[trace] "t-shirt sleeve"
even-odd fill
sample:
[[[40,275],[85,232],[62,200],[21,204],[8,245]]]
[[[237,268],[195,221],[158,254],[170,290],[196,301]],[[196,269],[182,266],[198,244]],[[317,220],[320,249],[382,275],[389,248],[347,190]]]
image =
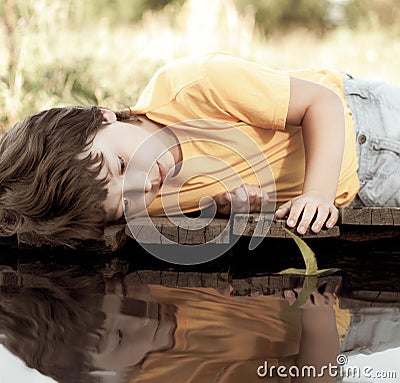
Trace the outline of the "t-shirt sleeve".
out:
[[[285,126],[290,96],[290,77],[288,73],[277,71],[266,66],[226,55],[219,54],[210,58],[205,65],[206,80],[215,103],[222,109],[239,120],[251,125],[266,129],[283,130]]]

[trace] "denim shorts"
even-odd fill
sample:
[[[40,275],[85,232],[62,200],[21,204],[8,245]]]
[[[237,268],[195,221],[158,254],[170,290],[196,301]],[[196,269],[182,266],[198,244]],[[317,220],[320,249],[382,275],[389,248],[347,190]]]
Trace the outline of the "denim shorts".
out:
[[[357,200],[366,206],[400,206],[400,88],[383,82],[358,79],[347,75],[343,80],[345,96],[353,116],[356,131],[359,166],[358,174],[360,182],[360,188]]]

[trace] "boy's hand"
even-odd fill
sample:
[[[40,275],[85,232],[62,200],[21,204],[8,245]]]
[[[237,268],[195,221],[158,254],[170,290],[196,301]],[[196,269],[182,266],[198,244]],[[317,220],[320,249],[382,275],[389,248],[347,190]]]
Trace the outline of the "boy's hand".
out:
[[[299,308],[306,310],[314,310],[321,311],[319,310],[329,309],[333,307],[336,301],[336,297],[330,292],[326,292],[320,293],[318,289],[314,289],[307,301]],[[292,305],[296,300],[302,289],[301,287],[290,290],[285,290],[283,294],[285,299]]]
[[[276,218],[281,219],[288,215],[287,225],[292,228],[296,226],[301,215],[301,219],[298,225],[297,230],[299,234],[305,234],[312,220],[316,215],[316,217],[310,229],[317,234],[325,224],[327,228],[332,228],[338,220],[338,209],[334,206],[333,202],[317,192],[307,192],[285,203],[279,207],[275,213]]]
[[[244,184],[230,192],[219,193],[214,199],[215,199],[217,206],[217,214],[229,215],[232,208],[232,213],[247,212],[260,212],[269,201],[269,197],[266,191],[255,185]]]
[[[329,292],[319,292],[318,289],[314,289],[307,301],[304,304],[300,306],[301,312],[301,322],[303,331],[307,331],[308,333],[319,334],[325,334],[329,329],[334,332],[336,331],[336,320],[334,306],[336,302],[336,296]],[[286,290],[283,292],[284,298],[291,306],[295,302],[302,289],[303,288],[296,288],[292,290]]]

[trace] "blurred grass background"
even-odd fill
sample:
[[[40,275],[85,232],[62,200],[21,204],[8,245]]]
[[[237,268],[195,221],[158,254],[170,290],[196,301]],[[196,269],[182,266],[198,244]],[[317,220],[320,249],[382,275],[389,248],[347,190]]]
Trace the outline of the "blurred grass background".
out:
[[[355,76],[384,80],[400,86],[400,22],[400,0],[140,0],[0,0],[0,133],[27,115],[54,106],[95,104],[117,109],[134,104],[138,95],[156,69],[172,59],[214,50],[219,50],[268,65],[277,69],[296,69],[310,67],[326,67],[347,71]]]

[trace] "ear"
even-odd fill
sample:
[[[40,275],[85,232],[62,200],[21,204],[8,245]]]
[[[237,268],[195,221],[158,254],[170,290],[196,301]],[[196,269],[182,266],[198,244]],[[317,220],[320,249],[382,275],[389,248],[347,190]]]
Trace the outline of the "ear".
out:
[[[108,109],[101,108],[100,111],[101,109],[102,122],[105,123],[112,123],[117,121],[116,114],[112,111]]]

